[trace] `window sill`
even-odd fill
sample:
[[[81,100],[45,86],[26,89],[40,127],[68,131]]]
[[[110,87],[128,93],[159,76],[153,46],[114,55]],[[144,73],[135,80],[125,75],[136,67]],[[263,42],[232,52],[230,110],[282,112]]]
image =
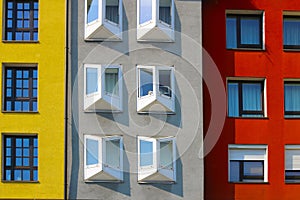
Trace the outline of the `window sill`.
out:
[[[36,44],[41,42],[38,41],[26,41],[12,40],[2,40],[3,43],[31,43]]]
[[[38,184],[41,182],[37,181],[10,181],[2,180],[2,183],[15,184]]]
[[[258,48],[226,48],[226,50],[231,51],[262,51],[262,52],[266,51],[266,49]]]
[[[231,184],[269,184],[269,182],[228,182]]]

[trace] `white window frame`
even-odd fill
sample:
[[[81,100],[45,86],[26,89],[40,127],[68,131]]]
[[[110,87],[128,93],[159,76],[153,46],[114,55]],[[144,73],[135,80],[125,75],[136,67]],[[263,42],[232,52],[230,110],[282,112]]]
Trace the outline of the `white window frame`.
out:
[[[123,140],[122,136],[102,136],[104,137],[93,135],[84,135],[84,181],[87,182],[122,182],[123,180]],[[119,145],[120,153],[120,166],[119,168],[115,168],[106,164],[106,141],[110,141],[111,140],[119,140],[120,142],[120,147]],[[87,154],[86,156],[87,148],[87,139],[92,139],[90,140],[98,141],[98,163],[93,165],[87,165]],[[111,176],[111,180],[103,179],[96,179],[98,180],[89,179],[100,173],[105,173]]]
[[[175,38],[174,32],[175,24],[175,7],[174,0],[171,0],[171,24],[168,24],[164,22],[159,19],[159,4],[160,0],[152,0],[152,19],[141,24],[140,23],[140,15],[142,14],[140,11],[140,1],[142,0],[137,0],[137,40],[140,41],[164,42],[174,42]],[[145,36],[151,31],[157,31],[157,29],[159,30],[156,35],[155,37],[151,38],[143,37]],[[161,36],[164,35],[166,36]]]
[[[123,108],[123,87],[122,66],[120,65],[111,65],[89,64],[84,64],[84,111],[87,112],[122,112]],[[118,69],[118,83],[117,81],[119,91],[117,92],[120,94],[116,95],[112,94],[105,91],[105,70],[110,68],[113,69]],[[98,87],[96,88],[99,90],[91,94],[87,94],[87,69],[90,68],[97,69],[98,80],[97,81]],[[90,106],[97,103],[97,101],[103,101],[107,103],[105,104],[111,104],[111,109],[103,108],[95,106],[95,108],[91,109],[90,110]]]
[[[137,75],[137,113],[141,113],[172,114],[176,113],[175,112],[175,71],[174,67],[166,66],[145,66],[139,65],[138,64],[136,73]],[[145,69],[152,70],[153,78],[153,90],[150,94],[143,96],[140,95],[141,82],[140,77],[140,71],[141,69]],[[163,71],[166,70],[170,70],[171,93],[171,97],[168,96],[160,93],[159,88],[159,71]],[[163,106],[167,108],[166,110],[152,111],[145,109],[146,107],[155,102],[157,102]]]
[[[149,183],[153,182],[168,183],[175,183],[176,181],[176,141],[175,137],[167,137],[155,138],[140,136],[138,136],[138,141],[137,139],[138,145],[138,182],[141,183]],[[163,168],[160,164],[160,142],[171,141],[172,143],[172,168],[170,169]],[[141,166],[141,158],[140,160],[141,152],[141,148],[140,143],[141,141],[145,141],[150,142],[152,143],[153,147],[152,146],[153,152],[152,151],[153,158],[152,165],[145,166]],[[162,180],[158,178],[160,176],[157,176],[157,180],[152,178],[149,180],[146,178],[158,173],[162,175],[163,176],[168,178],[168,180]]]
[[[232,160],[251,161],[263,161],[264,165],[264,178],[263,182],[253,182],[256,183],[264,183],[268,182],[268,149],[267,145],[243,145],[232,144],[228,145],[228,181],[231,182],[232,182],[230,179],[230,161]],[[264,150],[266,154],[262,155],[255,155],[255,150],[256,152]],[[239,155],[238,157],[231,155],[234,154],[230,151],[240,151]],[[253,151],[253,155],[249,154],[246,155],[246,151],[248,154],[248,151]],[[250,183],[248,182],[237,182],[240,183]]]
[[[85,0],[85,40],[104,41],[102,40],[111,41],[118,41],[122,40],[122,25],[123,13],[122,15],[123,10],[122,5],[123,7],[122,0],[119,0],[119,6],[118,10],[119,14],[119,23],[117,24],[107,19],[106,18],[106,0],[97,0],[98,2],[98,17],[97,19],[93,21],[88,23],[87,8],[87,6],[88,0]],[[106,31],[102,31],[102,36],[98,36],[101,35],[101,33],[95,34],[95,33],[101,29],[102,28],[106,29]],[[107,36],[107,33],[110,33],[111,36]],[[93,34],[98,35],[94,37]]]
[[[295,170],[299,171],[300,169],[300,145],[285,145],[285,171],[288,170]],[[300,177],[298,180],[297,178],[292,180],[290,180],[286,179],[286,174],[285,177],[285,182],[288,183],[300,183]]]

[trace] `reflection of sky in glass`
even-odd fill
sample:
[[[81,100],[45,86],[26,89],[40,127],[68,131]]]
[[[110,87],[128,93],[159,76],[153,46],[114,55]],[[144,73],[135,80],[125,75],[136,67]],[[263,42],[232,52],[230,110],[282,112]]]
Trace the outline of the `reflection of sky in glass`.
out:
[[[98,11],[99,13],[98,8],[99,10],[98,3],[99,3],[98,0],[88,0],[87,15],[87,23],[89,23],[97,19],[98,19]]]
[[[87,139],[86,142],[86,164],[89,165],[98,164],[98,142],[97,140]]]
[[[120,140],[118,139],[119,140],[114,140],[106,141],[106,164],[112,167],[116,168],[120,168]]]
[[[152,0],[140,0],[140,8],[139,19],[139,23],[142,24],[146,22],[151,20],[152,18]]]
[[[87,68],[86,71],[86,94],[89,94],[97,92],[98,88],[98,82],[97,84],[98,78],[98,70],[95,68]]]
[[[138,95],[143,96],[150,95],[151,92],[153,92],[153,74],[152,69],[140,69],[140,86],[139,91],[140,89],[140,94]]]
[[[153,164],[153,143],[148,141],[140,140],[140,166],[148,166]]]

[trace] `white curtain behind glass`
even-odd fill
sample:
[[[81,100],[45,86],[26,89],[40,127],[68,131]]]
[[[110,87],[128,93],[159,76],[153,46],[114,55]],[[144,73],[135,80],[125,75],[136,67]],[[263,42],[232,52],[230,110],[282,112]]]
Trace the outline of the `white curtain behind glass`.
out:
[[[300,45],[300,19],[284,19],[283,29],[284,31],[284,45]]]

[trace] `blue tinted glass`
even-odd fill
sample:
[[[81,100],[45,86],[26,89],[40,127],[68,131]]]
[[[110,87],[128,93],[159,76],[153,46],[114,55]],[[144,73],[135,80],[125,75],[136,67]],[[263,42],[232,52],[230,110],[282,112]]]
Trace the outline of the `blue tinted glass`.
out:
[[[7,20],[7,26],[8,28],[12,28],[12,20]]]
[[[22,110],[21,105],[22,105],[20,101],[16,101],[18,102],[15,102],[15,111],[21,111]]]
[[[11,179],[11,170],[7,170],[5,171],[6,173],[6,179],[4,179],[10,181]]]
[[[34,158],[33,166],[38,166],[38,158]]]
[[[13,3],[12,2],[8,2],[7,7],[9,8],[7,9],[12,9],[13,7]]]
[[[23,78],[29,78],[29,70],[23,70]]]
[[[16,166],[22,166],[22,158],[16,158],[16,164],[15,162]]]
[[[299,100],[300,94],[300,84],[296,83],[289,83],[284,85],[284,97],[285,111],[300,111],[300,104]],[[292,115],[289,117],[297,117]]]
[[[12,70],[7,70],[7,78],[12,78]]]
[[[24,32],[24,38],[23,39],[27,41],[30,40],[30,32]],[[28,27],[24,26],[26,28],[30,27],[28,25]]]
[[[17,89],[16,92],[16,97],[22,97],[22,90],[21,89]]]
[[[23,97],[28,97],[29,95],[29,90],[28,89],[24,89],[23,92]]]
[[[33,142],[34,146],[34,147],[38,147],[38,139],[36,138],[34,138],[34,144]]]
[[[245,18],[241,18],[241,44],[260,44],[260,19],[256,17],[249,17]]]
[[[37,97],[37,89],[33,89],[33,97]]]
[[[22,103],[23,105],[23,109],[21,110],[28,112],[29,110],[29,102],[24,102]]]
[[[29,156],[29,148],[24,148],[23,151],[23,156]]]
[[[11,89],[7,89],[6,92],[6,97],[11,97],[12,96],[11,92],[12,90]]]
[[[38,20],[34,20],[34,28],[38,28]]]
[[[12,32],[7,32],[7,40],[10,40],[8,41],[12,40]]]
[[[37,75],[37,70],[33,70],[33,78],[37,78],[38,74]]]
[[[140,89],[140,96],[144,96],[153,94],[153,70],[151,69],[140,69],[140,86],[139,91]]]
[[[239,115],[239,96],[238,87],[238,83],[228,83],[228,89],[227,87],[228,93],[228,116],[233,117],[238,117]]]
[[[300,40],[299,36],[300,32],[300,19],[298,18],[286,18],[285,17],[283,26],[284,32],[284,45],[300,45]]]
[[[98,16],[99,12],[98,8],[99,9],[98,3],[99,3],[98,1],[100,0],[90,0],[92,1],[87,1],[90,2],[87,6],[87,23],[89,23],[99,18]]]
[[[29,88],[29,81],[27,80],[23,80],[23,88]]]
[[[34,19],[38,19],[38,11],[34,11]]]
[[[6,87],[11,87],[12,85],[12,80],[11,79],[7,79],[6,83]]]
[[[17,70],[16,73],[16,77],[18,78],[22,78],[22,70]]]
[[[29,28],[29,20],[24,20],[24,28]],[[26,34],[30,35],[29,32],[25,32],[24,34]]]
[[[30,13],[29,11],[24,11],[24,17],[25,19],[29,19]]]
[[[23,166],[29,166],[29,158],[23,158]]]
[[[38,2],[34,2],[34,9],[38,9]]]
[[[11,111],[11,101],[7,101],[6,104],[6,111]]]
[[[21,20],[17,20],[17,28],[23,28],[23,21]],[[21,37],[21,36],[20,35],[20,37]]]
[[[6,156],[11,156],[11,148],[6,148]]]
[[[16,148],[16,156],[22,156],[22,148]]]
[[[34,155],[33,153],[34,156],[38,156],[38,149],[36,148],[34,148]]]
[[[37,80],[33,80],[33,88],[37,88]]]
[[[21,174],[21,170],[15,170],[14,173],[14,180],[19,181],[23,180],[22,179]]]
[[[18,88],[22,88],[22,80],[17,80],[16,83],[16,87]]]
[[[23,147],[29,147],[29,140],[30,139],[27,138],[23,139]]]
[[[98,91],[98,70],[95,68],[86,68],[86,94],[90,94]]]
[[[99,163],[98,158],[99,155],[98,154],[99,151],[98,146],[98,142],[97,140],[87,139],[86,140],[86,164],[89,165],[97,164]]]
[[[18,11],[17,13],[17,17],[18,19],[22,19],[23,17],[23,12],[22,11]]]
[[[24,9],[29,9],[29,3],[24,3]]]
[[[226,20],[226,47],[229,48],[237,48],[237,37],[236,18],[234,17],[227,17]]]
[[[6,157],[6,166],[11,166],[11,158],[10,157]]]
[[[22,147],[22,139],[21,138],[17,138],[16,141],[16,147]]]
[[[262,98],[261,94],[262,90],[261,85],[260,83],[244,83],[242,86],[243,93],[242,98],[243,96],[243,110],[254,111],[258,111],[262,110]]]
[[[152,0],[139,0],[140,5],[139,22],[141,24],[145,23],[146,22],[151,20],[152,18]]]
[[[38,102],[33,102],[33,110],[31,111],[37,111],[38,108],[36,107],[38,106],[37,103]]]
[[[36,32],[34,32],[34,35],[33,40],[36,41],[38,40],[38,33]]]
[[[152,165],[153,163],[153,142],[146,141],[142,140],[140,140],[140,164],[141,166],[145,166]]]
[[[30,170],[23,170],[23,175],[22,180],[25,181],[30,181]]]
[[[34,170],[33,175],[33,180],[36,181],[38,180],[38,171],[36,170]]]
[[[7,14],[8,18],[12,18],[12,14],[13,14],[12,10],[8,10]]]
[[[17,3],[17,9],[23,9],[23,3]]]
[[[6,138],[6,146],[9,147],[11,146],[11,138]]]
[[[22,32],[16,32],[16,40],[22,40]]]
[[[230,178],[229,178],[231,182],[239,182],[240,180],[240,165],[238,161],[230,161]]]

